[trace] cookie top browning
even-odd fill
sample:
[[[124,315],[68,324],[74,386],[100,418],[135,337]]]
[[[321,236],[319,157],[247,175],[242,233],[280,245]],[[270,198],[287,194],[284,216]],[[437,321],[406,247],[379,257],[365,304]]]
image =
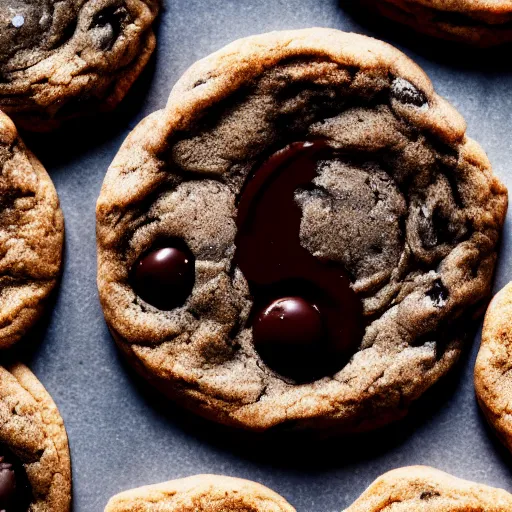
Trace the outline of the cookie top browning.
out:
[[[70,510],[71,496],[71,478],[70,459],[66,431],[61,417],[54,402],[42,385],[26,366],[20,364],[7,368],[0,367],[0,443],[8,448],[22,463],[30,489],[31,499],[29,508],[30,512],[66,512]]]
[[[155,39],[151,26],[158,12],[158,0],[4,0],[0,7],[0,107],[26,129],[45,130],[57,127],[62,120],[96,110],[111,110],[122,99],[147,62],[155,46]]]
[[[39,317],[43,309],[44,302],[54,287],[60,273],[63,243],[64,223],[56,191],[50,178],[41,164],[22,142],[12,121],[5,115],[0,113],[0,280],[0,348],[9,347],[23,336]]]
[[[423,466],[413,466],[393,470],[383,475],[373,482],[370,486],[345,512],[382,512],[386,511],[401,512],[482,512],[503,512],[512,508],[512,495],[503,490],[460,479],[438,470]]]
[[[166,108],[149,116],[130,134],[107,173],[97,205],[98,285],[105,317],[118,344],[139,371],[163,391],[199,413],[221,422],[261,431],[277,425],[332,427],[349,431],[373,428],[403,416],[412,402],[450,369],[461,350],[463,333],[474,308],[489,294],[497,244],[507,206],[506,188],[496,178],[482,149],[465,135],[465,123],[458,113],[436,93],[422,70],[392,46],[366,37],[323,28],[265,34],[237,41],[192,66],[174,87]],[[358,351],[339,372],[300,386],[271,372],[255,351],[248,319],[252,304],[247,282],[234,260],[237,206],[244,183],[260,162],[275,150],[305,139],[323,139],[333,151],[332,157],[319,163],[313,186],[296,192],[295,200],[301,209],[300,242],[313,256],[342,265],[351,274],[352,287],[362,300],[367,327]],[[137,259],[163,237],[183,239],[195,258],[195,285],[185,304],[170,311],[161,311],[135,295],[129,274]]]
[[[151,512],[157,509],[161,512],[296,512],[280,495],[255,482],[230,477],[213,475],[199,475],[190,477],[159,484],[147,486],[127,491],[112,497],[106,507],[104,512]]]
[[[476,362],[474,376],[476,393],[480,405],[487,419],[508,449],[512,451],[512,423],[511,414],[512,386],[512,377],[510,373],[512,366],[512,283],[509,283],[494,297],[487,310],[482,335],[481,345]]]

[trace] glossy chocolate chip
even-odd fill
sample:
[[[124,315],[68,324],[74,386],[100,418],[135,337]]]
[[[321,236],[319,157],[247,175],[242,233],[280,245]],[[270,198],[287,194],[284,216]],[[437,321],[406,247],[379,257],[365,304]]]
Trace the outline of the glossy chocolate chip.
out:
[[[238,207],[235,261],[247,280],[254,302],[252,319],[253,337],[256,348],[267,365],[284,376],[303,381],[313,380],[340,370],[356,349],[362,337],[363,326],[361,302],[352,289],[345,269],[337,263],[320,261],[300,244],[301,210],[294,198],[297,189],[310,187],[320,159],[332,157],[332,152],[323,141],[292,143],[273,155],[258,169],[245,185]]]
[[[161,310],[171,310],[182,305],[190,294],[194,284],[195,276],[193,255],[186,247],[173,245],[154,248],[139,259],[132,270],[132,284],[136,293],[146,302]]]
[[[283,297],[270,302],[267,306],[262,308],[255,313],[252,324],[254,345],[265,364],[282,376],[290,378],[299,383],[310,382],[336,372],[345,361],[346,340],[341,337],[336,340],[329,336],[325,317],[314,303],[301,297]],[[342,317],[344,312],[339,312]]]
[[[408,81],[402,78],[396,78],[393,82],[391,88],[391,96],[401,103],[408,104],[420,107],[427,105],[427,100],[424,94]]]
[[[287,297],[277,299],[261,310],[253,324],[253,338],[256,346],[281,344],[295,346],[295,345],[308,346],[315,345],[321,341],[324,335],[324,327],[321,314],[317,306],[300,297]]]

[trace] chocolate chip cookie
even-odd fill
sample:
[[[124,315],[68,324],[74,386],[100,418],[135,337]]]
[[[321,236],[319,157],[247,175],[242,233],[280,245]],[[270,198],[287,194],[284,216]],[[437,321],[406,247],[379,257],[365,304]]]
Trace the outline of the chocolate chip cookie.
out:
[[[151,512],[157,509],[163,512],[295,512],[294,508],[289,505],[282,497],[262,485],[246,480],[224,476],[210,475],[199,475],[191,477],[143,487],[127,491],[112,497],[106,507],[104,512]]]
[[[70,458],[66,433],[62,419],[54,402],[42,385],[26,366],[17,364],[8,368],[0,367],[0,510],[7,512],[66,512],[70,510],[71,494],[71,481]]]
[[[60,273],[64,230],[63,218],[56,191],[50,178],[41,164],[22,142],[13,123],[7,116],[0,112],[0,266],[0,348],[7,348],[20,339],[41,315],[45,301],[55,286]]]
[[[507,190],[494,175],[482,149],[465,135],[465,123],[459,114],[436,93],[423,71],[395,48],[377,40],[327,29],[310,29],[266,34],[237,41],[192,66],[176,84],[164,109],[149,116],[129,135],[106,175],[97,206],[98,288],[106,320],[118,345],[138,371],[163,392],[193,410],[216,421],[253,430],[280,428],[331,428],[343,431],[368,430],[405,416],[410,404],[451,368],[461,352],[470,318],[489,294],[497,246],[507,206]]]
[[[512,495],[503,490],[459,479],[441,471],[429,467],[419,466],[412,466],[398,469],[388,472],[373,482],[370,486],[345,512],[380,512],[391,510],[398,512],[502,512],[512,509]]]
[[[512,451],[512,425],[510,404],[512,397],[512,379],[510,373],[512,366],[512,283],[508,283],[493,299],[488,308],[485,318],[480,349],[477,357],[474,375],[475,387],[478,401],[487,419],[505,445]]]
[[[507,0],[357,0],[357,4],[377,11],[381,14],[401,23],[411,26],[415,30],[434,36],[482,47],[489,47],[507,43],[512,41],[512,4]]]
[[[13,117],[18,125],[30,130],[46,130],[56,127],[63,120],[93,111],[113,109],[123,98],[146,64],[155,47],[155,37],[151,27],[158,10],[158,0],[2,0],[0,7],[0,108]]]

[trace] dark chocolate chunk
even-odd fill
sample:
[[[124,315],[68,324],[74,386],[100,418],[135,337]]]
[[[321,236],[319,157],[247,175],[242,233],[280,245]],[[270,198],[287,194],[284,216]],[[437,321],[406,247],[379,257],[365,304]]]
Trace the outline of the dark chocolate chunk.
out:
[[[427,295],[432,301],[434,306],[439,308],[445,305],[448,299],[449,293],[447,289],[442,282],[441,279],[436,279],[433,284],[431,290],[427,291]]]
[[[321,141],[302,143],[293,143],[270,157],[247,182],[240,199],[238,211],[235,261],[247,279],[254,302],[252,321],[255,346],[266,363],[277,372],[296,380],[309,381],[338,371],[355,351],[362,337],[363,327],[361,302],[352,289],[345,269],[337,263],[320,261],[300,244],[301,210],[295,200],[295,192],[300,188],[309,187],[316,174],[317,164],[320,158],[328,157],[332,151]],[[287,317],[279,323],[279,310]]]
[[[395,78],[391,87],[391,96],[398,101],[404,104],[409,104],[420,107],[428,104],[426,97],[424,94],[408,81],[402,78]]]

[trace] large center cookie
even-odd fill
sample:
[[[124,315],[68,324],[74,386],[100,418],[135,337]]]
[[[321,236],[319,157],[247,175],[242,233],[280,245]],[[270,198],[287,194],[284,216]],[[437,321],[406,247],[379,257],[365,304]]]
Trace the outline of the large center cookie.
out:
[[[124,96],[147,62],[155,46],[155,39],[151,26],[158,9],[158,0],[2,0],[0,7],[0,108],[12,116],[27,129],[47,129],[58,125],[62,120],[95,110],[107,110],[113,108]]]
[[[507,205],[506,189],[493,175],[487,158],[478,145],[465,136],[465,124],[457,112],[435,93],[425,74],[401,53],[380,41],[323,28],[267,34],[238,41],[192,66],[175,86],[165,109],[149,116],[128,137],[108,172],[97,204],[98,285],[105,316],[116,341],[139,371],[164,392],[201,414],[227,424],[261,431],[280,424],[333,427],[348,431],[372,428],[403,416],[411,403],[451,368],[460,353],[469,318],[489,292],[497,244]]]

